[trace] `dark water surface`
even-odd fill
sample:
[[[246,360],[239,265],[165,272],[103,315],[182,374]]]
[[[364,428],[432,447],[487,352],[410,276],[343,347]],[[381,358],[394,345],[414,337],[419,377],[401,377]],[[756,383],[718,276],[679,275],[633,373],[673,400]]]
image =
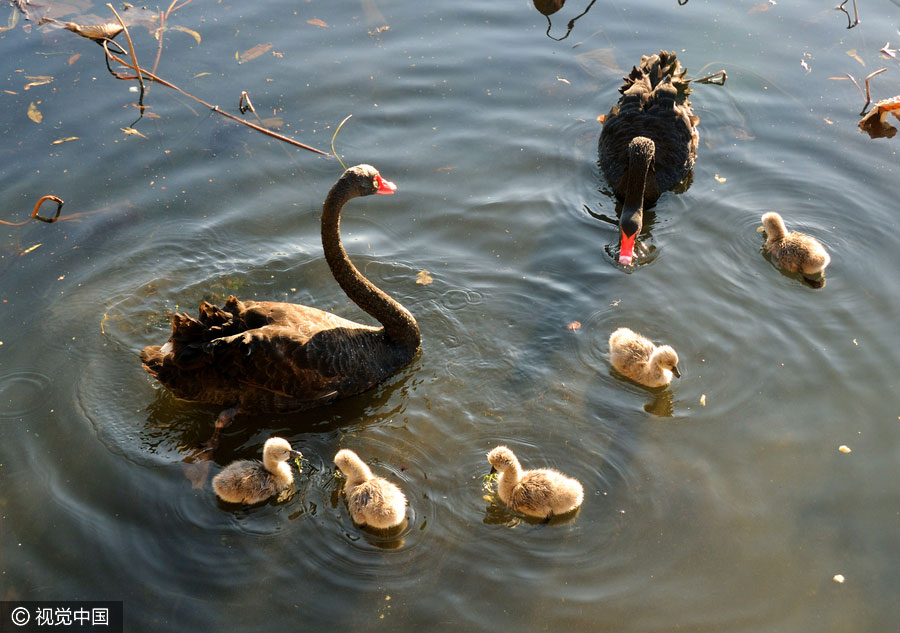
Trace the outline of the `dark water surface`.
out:
[[[871,86],[877,100],[897,94],[900,62],[878,54],[884,42],[900,43],[900,8],[892,0],[859,0],[862,23],[849,31],[845,16],[818,2],[570,2],[550,19],[528,2],[195,2],[171,15],[157,74],[210,102],[234,111],[241,90],[248,90],[261,117],[281,116],[284,133],[327,151],[336,125],[350,113],[335,146],[347,164],[369,162],[400,187],[396,196],[356,200],[346,208],[342,230],[353,261],[416,315],[423,331],[423,354],[405,371],[378,389],[340,404],[304,414],[243,416],[226,433],[207,474],[181,461],[209,436],[218,407],[174,400],[141,369],[137,353],[167,338],[167,314],[234,293],[244,298],[288,299],[369,321],[339,290],[322,259],[318,221],[322,199],[341,171],[337,161],[306,153],[224,122],[188,99],[154,85],[145,100],[153,114],[134,125],[144,136],[124,134],[136,117],[129,83],[108,76],[100,47],[67,31],[21,21],[0,34],[0,182],[4,220],[21,220],[44,193],[65,198],[63,222],[0,228],[0,599],[124,600],[127,630],[898,631],[900,584],[898,139],[872,140],[856,130],[863,98],[848,79],[887,67]],[[691,188],[662,198],[641,240],[648,252],[633,272],[615,265],[615,205],[596,167],[599,116],[615,101],[622,75],[642,54],[675,49],[692,76],[727,69],[726,87],[695,86],[701,145]],[[574,520],[542,525],[525,521],[484,497],[485,452],[498,443],[508,443],[527,466],[554,466],[584,482],[586,500]],[[257,457],[267,436],[281,434],[310,459],[290,500],[240,510],[217,502],[207,479],[233,459]],[[332,455],[341,447],[352,448],[403,488],[410,501],[408,528],[392,541],[354,527],[339,493]],[[684,375],[669,390],[646,390],[615,375],[607,363],[607,335],[623,324],[675,345]],[[760,253],[759,216],[780,210],[790,227],[818,236],[833,255],[824,289],[779,272]],[[158,42],[141,26],[132,29],[139,60],[152,66]],[[67,21],[87,12],[108,18],[105,6],[73,5]],[[269,42],[266,55],[238,64],[234,56]],[[39,124],[26,117],[31,102],[44,116]],[[36,75],[54,81],[24,90]],[[14,8],[0,5],[0,26]],[[434,283],[415,283],[427,269]]]

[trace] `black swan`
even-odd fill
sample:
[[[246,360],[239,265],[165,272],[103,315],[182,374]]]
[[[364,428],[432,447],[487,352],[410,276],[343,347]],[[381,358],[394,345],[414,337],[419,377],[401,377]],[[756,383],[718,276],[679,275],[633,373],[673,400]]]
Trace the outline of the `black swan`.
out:
[[[674,52],[660,51],[659,55],[643,56],[639,68],[633,68],[618,91],[623,95],[605,118],[599,141],[599,163],[606,180],[614,189],[616,197],[623,203],[619,225],[621,241],[619,263],[631,266],[635,239],[641,230],[643,209],[652,207],[663,192],[674,188],[690,178],[698,146],[697,118],[693,113],[688,99],[689,83]]]
[[[172,336],[164,345],[144,347],[140,355],[144,368],[180,399],[229,405],[216,422],[216,431],[207,446],[214,448],[220,431],[237,413],[295,411],[320,406],[370,389],[410,363],[420,348],[420,331],[413,314],[365,278],[349,260],[340,238],[340,216],[343,205],[355,197],[376,194],[392,194],[397,188],[370,165],[357,165],[346,170],[328,193],[323,206],[321,229],[325,258],[336,281],[351,300],[382,324],[382,328],[364,325],[312,307],[288,303],[261,301],[241,301],[231,295],[221,309],[205,301],[200,304],[199,319],[177,312],[172,318]]]

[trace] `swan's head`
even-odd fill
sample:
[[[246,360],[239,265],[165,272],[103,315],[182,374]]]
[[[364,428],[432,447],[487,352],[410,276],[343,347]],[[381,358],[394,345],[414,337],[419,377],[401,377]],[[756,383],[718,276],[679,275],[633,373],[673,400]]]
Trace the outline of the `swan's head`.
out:
[[[676,377],[680,378],[681,376],[680,372],[677,366],[679,360],[676,352],[670,345],[662,345],[655,350],[654,357],[655,361],[660,368],[671,371]]]
[[[341,449],[336,454],[334,458],[334,463],[345,476],[350,481],[371,479],[372,475],[371,471],[362,459],[353,451],[349,449]]]
[[[271,437],[264,443],[263,454],[264,461],[271,462],[282,462],[286,461],[291,457],[303,457],[301,452],[293,449],[288,441],[279,437]]]
[[[348,168],[340,178],[355,188],[360,196],[376,194],[389,195],[394,193],[397,189],[395,184],[383,178],[375,167],[367,164],[361,164]]]
[[[768,212],[763,215],[761,219],[767,238],[778,240],[782,239],[787,233],[786,227],[783,220],[782,216],[776,212]]]
[[[508,447],[500,445],[494,448],[487,454],[487,458],[492,467],[493,471],[502,473],[512,468],[518,467],[519,463],[513,452]]]

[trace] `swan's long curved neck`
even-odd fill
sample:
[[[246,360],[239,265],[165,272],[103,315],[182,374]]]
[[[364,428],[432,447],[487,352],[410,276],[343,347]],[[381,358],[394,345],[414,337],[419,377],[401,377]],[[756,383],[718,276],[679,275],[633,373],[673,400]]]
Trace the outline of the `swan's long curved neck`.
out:
[[[655,154],[655,145],[651,139],[639,136],[632,139],[628,147],[628,163],[624,177],[625,181],[625,194],[619,223],[621,240],[619,262],[626,265],[631,265],[633,258],[633,251],[635,240],[642,227],[642,218],[647,177]]]
[[[324,203],[321,227],[323,247],[326,260],[334,277],[347,296],[363,310],[381,323],[387,336],[394,341],[412,349],[417,349],[420,343],[420,333],[416,320],[408,310],[364,277],[350,260],[342,244],[340,233],[340,214],[345,203],[355,196],[347,188],[343,181],[338,181],[330,191]]]
[[[653,141],[645,137],[635,137],[630,143],[628,148],[629,160],[626,176],[626,189],[623,204],[623,213],[640,214],[643,210],[645,192],[648,173],[655,154],[655,147]]]

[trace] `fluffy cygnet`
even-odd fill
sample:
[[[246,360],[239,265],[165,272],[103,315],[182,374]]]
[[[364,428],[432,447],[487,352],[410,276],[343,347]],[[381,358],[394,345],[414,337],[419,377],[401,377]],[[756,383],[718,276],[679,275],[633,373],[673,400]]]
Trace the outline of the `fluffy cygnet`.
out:
[[[546,518],[571,512],[580,506],[583,500],[583,486],[576,480],[568,477],[552,469],[539,469],[523,471],[519,461],[513,452],[507,446],[497,446],[486,455],[493,469],[500,473],[498,484],[498,496],[511,509],[533,517]]]
[[[293,450],[290,444],[283,438],[271,437],[265,442],[263,450],[263,461],[253,460],[239,460],[230,464],[213,478],[212,485],[216,495],[224,501],[231,503],[256,504],[288,489],[293,484],[293,474],[287,460],[291,457],[302,457],[300,451]]]
[[[340,449],[334,457],[334,462],[347,479],[343,490],[351,517],[356,524],[381,529],[393,528],[405,522],[407,500],[399,487],[383,478],[375,476],[367,464],[354,452],[348,449]]]
[[[620,327],[609,336],[610,360],[614,369],[631,379],[647,387],[659,387],[669,385],[674,377],[680,377],[677,353],[670,345],[657,346],[651,341],[628,328]]]
[[[814,276],[822,274],[830,262],[830,256],[818,240],[808,235],[797,232],[788,232],[781,216],[775,212],[767,212],[761,218],[766,235],[765,250],[776,264],[790,272],[799,272],[805,276]]]

